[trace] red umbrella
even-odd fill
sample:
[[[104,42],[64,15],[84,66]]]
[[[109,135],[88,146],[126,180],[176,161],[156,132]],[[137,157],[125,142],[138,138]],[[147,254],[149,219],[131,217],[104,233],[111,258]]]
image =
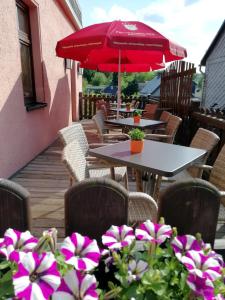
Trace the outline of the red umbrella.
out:
[[[143,23],[135,21],[115,21],[97,24],[86,27],[57,42],[56,50],[57,56],[76,60],[81,62],[81,66],[91,69],[96,69],[102,71],[118,71],[118,106],[120,106],[120,99],[121,83],[120,72],[147,72],[155,69],[159,69],[164,66],[164,62],[168,62],[181,59],[187,56],[186,49],[174,43],[149,26]]]

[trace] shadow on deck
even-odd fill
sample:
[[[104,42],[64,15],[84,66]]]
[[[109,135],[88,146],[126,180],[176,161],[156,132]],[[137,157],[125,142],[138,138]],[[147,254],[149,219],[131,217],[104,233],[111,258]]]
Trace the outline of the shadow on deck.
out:
[[[56,227],[58,231],[58,236],[61,240],[64,236],[64,193],[69,187],[69,178],[68,173],[61,161],[61,156],[62,146],[59,140],[57,140],[22,169],[15,175],[11,179],[26,188],[31,193],[31,205],[32,227],[32,233],[37,236],[41,235],[43,230],[50,227]],[[83,121],[82,124],[85,130],[90,143],[98,142],[98,139],[95,133],[96,132],[92,121]],[[221,239],[221,238],[225,237],[225,209],[221,206],[218,224],[217,238]],[[129,191],[135,191],[136,185],[134,181],[129,177]]]

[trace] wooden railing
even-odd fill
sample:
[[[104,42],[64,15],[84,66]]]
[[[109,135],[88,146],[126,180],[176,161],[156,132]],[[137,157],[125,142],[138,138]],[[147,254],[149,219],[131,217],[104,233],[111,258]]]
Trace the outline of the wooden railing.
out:
[[[106,100],[104,101],[113,103],[117,101],[116,97],[112,96],[96,95],[83,95],[81,92],[79,95],[79,118],[80,120],[85,119],[90,119],[95,115],[96,111],[96,102],[100,100]],[[139,102],[138,106],[139,110],[144,108],[146,103],[152,103],[158,101],[157,98],[149,97],[121,97],[122,103],[132,102]]]

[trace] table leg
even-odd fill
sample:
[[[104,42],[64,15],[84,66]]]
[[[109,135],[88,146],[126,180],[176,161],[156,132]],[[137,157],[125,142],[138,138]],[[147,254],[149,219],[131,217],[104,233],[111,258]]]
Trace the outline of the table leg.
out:
[[[143,192],[142,176],[142,172],[139,170],[135,170],[136,180],[136,190],[139,192]]]
[[[158,205],[159,201],[159,195],[160,187],[162,179],[162,177],[158,175],[154,185],[153,197],[154,199],[157,203]]]

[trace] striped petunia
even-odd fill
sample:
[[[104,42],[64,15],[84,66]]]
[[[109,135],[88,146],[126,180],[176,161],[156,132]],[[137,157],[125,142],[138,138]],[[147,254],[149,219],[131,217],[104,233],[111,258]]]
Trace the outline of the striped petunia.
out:
[[[110,249],[120,249],[124,247],[129,246],[135,239],[134,233],[132,228],[125,225],[120,226],[116,226],[112,225],[102,237],[102,243]]]
[[[57,264],[53,254],[51,253],[44,253],[40,254],[36,253],[28,252],[22,258],[18,265],[18,270],[13,277],[13,282],[15,294],[19,299],[28,300],[45,300],[49,298],[59,286],[61,281],[59,273],[57,269]]]
[[[33,250],[33,248],[37,245],[38,241],[39,240],[34,237],[33,237],[29,231],[21,232],[10,228],[5,232],[4,237],[4,243],[6,247],[7,253],[6,257],[7,257],[11,260],[18,262],[19,262],[21,258],[24,254],[24,252],[28,252]]]
[[[128,266],[128,282],[130,282],[140,280],[143,275],[148,269],[148,263],[142,260],[137,261],[133,259],[129,261]]]
[[[212,281],[209,280],[209,279],[198,277],[197,275],[193,274],[189,274],[187,278],[187,283],[190,288],[194,293],[195,296],[197,297],[201,297],[201,299],[206,300],[213,300],[217,299],[214,297],[214,287]]]
[[[136,229],[135,234],[138,240],[149,241],[154,243],[159,244],[163,243],[166,239],[171,237],[172,231],[172,229],[170,225],[155,224],[149,220],[147,220],[147,221],[143,223]]]
[[[185,256],[182,257],[181,261],[186,267],[189,272],[190,273],[202,278],[208,279],[212,281],[216,280],[216,279],[221,277],[221,271],[222,269],[218,261],[212,257],[206,255],[202,252],[192,250],[187,252]]]
[[[96,267],[97,267],[100,259],[100,251],[98,246],[96,240],[92,240],[79,234],[80,233],[73,233],[71,236],[66,238],[63,242],[60,249],[61,253],[64,255],[66,264],[67,263],[73,265],[76,270],[82,270],[87,271],[91,270]]]
[[[7,247],[5,243],[4,238],[1,238],[0,241],[0,255],[3,255],[8,261],[8,255],[7,248],[5,247]]]
[[[93,300],[98,299],[98,295],[96,289],[96,280],[94,276],[89,274],[83,274],[80,272],[75,270],[71,270],[66,274],[62,280],[60,287],[57,290],[52,296],[52,300],[63,300],[61,299],[70,300]]]
[[[177,236],[171,241],[171,245],[175,253],[176,257],[180,260],[181,260],[182,256],[186,254],[187,251],[191,250],[200,251],[202,250],[200,245],[198,241],[194,236],[190,235],[185,235],[181,236]]]

